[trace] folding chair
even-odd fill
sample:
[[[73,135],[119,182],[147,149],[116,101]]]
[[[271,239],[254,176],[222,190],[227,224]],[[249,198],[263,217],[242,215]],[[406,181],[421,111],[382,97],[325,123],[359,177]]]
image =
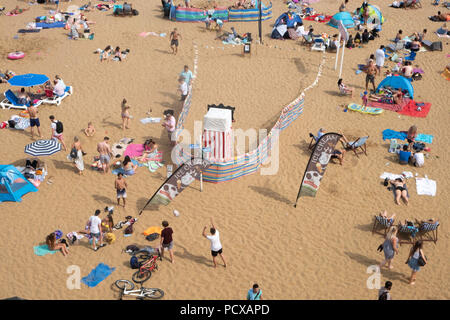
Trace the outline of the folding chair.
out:
[[[398,232],[399,236],[406,236],[407,240],[403,240],[399,239],[400,246],[403,243],[413,244],[415,242],[417,233],[419,232],[419,230],[416,226],[412,225],[412,226],[405,224],[406,225],[399,224],[398,227]]]
[[[325,51],[326,47],[325,46],[324,40],[321,38],[315,38],[314,41],[312,48],[311,46],[311,51]]]
[[[311,150],[313,149],[318,139],[316,136],[313,135],[315,134],[309,133],[309,135],[311,138],[310,145],[309,143],[308,149]]]
[[[390,220],[385,217],[379,216],[381,215],[377,215],[373,217],[375,217],[373,226],[372,231],[372,235],[375,233],[385,236],[386,236],[388,230],[393,224],[395,220],[395,219]],[[377,226],[378,228],[380,225],[383,230],[383,232],[377,230]]]
[[[367,156],[366,147],[366,142],[369,137],[370,136],[364,136],[366,137],[361,137],[354,141],[350,142],[349,141],[345,147],[347,149],[353,150],[356,156],[359,157],[357,152],[356,152],[359,147],[366,156]]]
[[[434,223],[428,222],[419,222],[417,219],[415,223],[419,224],[419,236],[422,241],[433,241],[436,245],[436,243],[438,239],[438,228],[440,224],[438,220]]]

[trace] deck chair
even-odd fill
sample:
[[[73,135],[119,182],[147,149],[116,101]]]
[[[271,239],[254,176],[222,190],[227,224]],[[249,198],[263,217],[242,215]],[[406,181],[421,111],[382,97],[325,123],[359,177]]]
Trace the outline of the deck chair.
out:
[[[399,223],[397,227],[398,229],[398,233],[400,237],[406,237],[406,240],[399,239],[399,244],[406,243],[412,244],[414,243],[416,239],[416,235],[417,235],[419,231],[418,227],[414,226],[403,225]]]
[[[366,146],[366,142],[369,137],[370,136],[364,136],[366,137],[361,137],[354,141],[348,142],[346,146],[345,144],[345,148],[348,149],[353,150],[356,156],[359,157],[357,151],[359,149],[360,149],[363,151],[360,153],[364,153],[367,157]]]
[[[384,236],[386,236],[388,230],[393,224],[395,220],[395,219],[390,220],[385,217],[379,216],[381,215],[377,215],[375,216],[374,217],[374,222],[372,230],[372,235],[375,233],[380,234]],[[383,232],[380,231],[382,230],[376,230],[381,228],[379,228],[380,226],[383,230]]]
[[[47,98],[43,99],[43,102],[49,104],[55,104],[58,106],[59,106],[63,99],[72,94],[73,92],[73,87],[71,86],[66,86],[64,94],[62,96],[58,96],[54,95],[50,97],[45,97]]]
[[[0,107],[3,109],[12,109],[10,108],[26,110],[27,109],[27,105],[21,104],[20,105],[19,100],[17,97],[11,90],[6,90],[8,91],[4,92],[5,99],[0,102]],[[39,106],[42,102],[42,100],[40,100],[34,104],[36,105],[34,106]]]
[[[396,43],[390,44],[386,47],[391,51],[394,52],[396,52],[400,50],[404,49],[405,44],[403,40],[401,40]]]
[[[326,47],[325,46],[324,40],[321,38],[315,38],[313,44],[312,48],[311,46],[311,51],[325,51]]]
[[[310,145],[309,143],[308,149],[311,150],[313,149],[318,139],[319,138],[314,135],[315,134],[309,133],[309,135],[311,138]]]
[[[436,245],[436,243],[438,239],[438,228],[440,224],[438,220],[434,223],[428,222],[419,222],[417,219],[416,222],[419,226],[418,228],[419,230],[419,236],[422,241],[433,241]]]
[[[416,52],[412,51],[414,52],[412,52],[407,56],[405,56],[404,60],[413,61],[414,61],[416,56]]]
[[[439,5],[440,1],[441,0],[434,0],[434,3],[433,1],[432,5],[437,6]]]

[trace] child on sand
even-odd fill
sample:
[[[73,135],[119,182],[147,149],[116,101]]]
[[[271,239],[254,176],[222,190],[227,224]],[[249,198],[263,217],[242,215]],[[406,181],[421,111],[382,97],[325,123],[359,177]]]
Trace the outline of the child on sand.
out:
[[[89,137],[93,137],[96,131],[94,126],[93,126],[92,122],[89,122],[87,127],[84,131],[85,135]]]
[[[367,94],[369,93],[366,91],[364,91],[364,93],[362,97],[362,103],[364,107],[367,106],[368,98]]]

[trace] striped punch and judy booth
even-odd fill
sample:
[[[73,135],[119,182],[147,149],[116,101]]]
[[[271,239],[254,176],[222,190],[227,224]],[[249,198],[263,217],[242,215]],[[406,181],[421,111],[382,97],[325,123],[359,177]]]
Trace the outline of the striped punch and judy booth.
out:
[[[203,155],[204,158],[212,162],[218,162],[227,161],[233,158],[233,152],[234,150],[233,145],[232,122],[232,111],[228,109],[216,108],[210,108],[204,117],[203,124],[203,129],[202,146],[206,149]]]

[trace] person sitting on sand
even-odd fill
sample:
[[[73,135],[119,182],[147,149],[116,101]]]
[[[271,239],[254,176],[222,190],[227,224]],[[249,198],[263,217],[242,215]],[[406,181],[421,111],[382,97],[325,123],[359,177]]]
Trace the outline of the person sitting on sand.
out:
[[[46,237],[46,243],[50,250],[61,250],[63,256],[67,256],[68,252],[69,254],[67,246],[64,242],[60,241],[61,242],[56,243],[56,237],[55,233],[52,233]]]
[[[407,132],[407,141],[409,145],[409,149],[411,149],[412,145],[414,144],[418,134],[418,130],[416,126],[414,125],[410,127]]]
[[[408,148],[408,146],[406,143],[403,147],[403,149],[399,151],[399,163],[402,164],[407,164],[410,162],[411,158],[411,153]]]
[[[104,211],[108,213],[106,217],[101,220],[101,223],[102,233],[107,233],[112,231],[114,226],[113,215],[113,209],[110,209],[110,207],[105,207]]]
[[[19,6],[16,6],[11,12],[10,10],[10,15],[17,15],[22,13],[30,9],[31,8],[20,9]]]
[[[398,206],[400,204],[400,200],[402,197],[407,206],[409,203],[407,191],[406,184],[405,180],[402,178],[397,178],[394,180],[390,180],[390,182],[393,186],[395,191],[395,195],[396,197],[395,202]]]
[[[403,90],[399,89],[398,90],[394,92],[393,96],[393,100],[394,104],[399,105],[401,105],[403,102],[403,96],[404,96],[402,91]]]
[[[134,158],[140,162],[146,162],[146,159],[148,159],[150,155],[155,154],[157,151],[158,145],[151,139],[147,139],[143,145],[144,149],[142,156],[136,158]]]
[[[344,156],[346,152],[346,150],[344,149],[335,149],[331,155],[331,158],[329,159],[338,159],[340,165],[343,165]]]
[[[110,54],[111,56],[112,49],[110,45],[108,45],[102,52],[101,54],[100,61],[105,61],[109,60]]]
[[[409,49],[413,52],[418,52],[420,49],[421,45],[420,41],[416,40],[415,40],[413,41],[412,41]]]
[[[19,93],[17,97],[18,97],[18,100],[19,104],[26,105],[31,101],[31,99],[27,93],[25,92],[25,88],[21,88]]]
[[[348,94],[350,94],[353,99],[354,89],[355,91],[355,89],[344,84],[342,78],[340,78],[337,83],[338,85],[338,87],[341,93]]]
[[[87,127],[84,131],[85,135],[89,137],[93,137],[96,131],[94,126],[93,126],[92,122],[89,122]]]
[[[401,39],[402,41],[402,35],[403,31],[401,30],[399,30],[394,40],[394,43],[396,43],[400,41]]]
[[[422,151],[422,150],[415,152],[412,159],[412,164],[416,167],[423,167],[424,163],[424,155]]]
[[[137,170],[138,165],[134,165],[131,160],[131,159],[127,154],[127,157],[126,155],[122,164],[123,166],[124,174],[128,176],[136,174],[135,173],[136,168]]]

